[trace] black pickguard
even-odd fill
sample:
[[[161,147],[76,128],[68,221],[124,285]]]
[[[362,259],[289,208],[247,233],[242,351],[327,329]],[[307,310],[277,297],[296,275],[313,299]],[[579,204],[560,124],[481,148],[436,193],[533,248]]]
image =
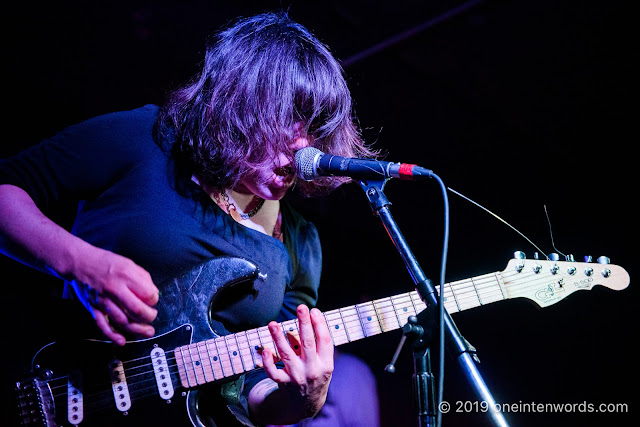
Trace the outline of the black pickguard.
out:
[[[34,357],[32,363],[33,377],[16,384],[20,420],[23,425],[54,426],[138,426],[151,424],[178,426],[200,425],[196,408],[198,391],[188,391],[182,388],[175,366],[173,351],[176,347],[228,334],[225,328],[211,317],[216,295],[223,288],[254,280],[258,277],[258,267],[246,259],[231,257],[218,257],[181,274],[160,286],[163,292],[154,324],[157,335],[150,339],[127,342],[124,347],[118,347],[107,341],[83,340],[70,343],[54,342],[40,349]],[[150,355],[154,348],[164,349],[169,367],[168,379],[173,385],[173,396],[169,399],[162,399]],[[121,360],[131,403],[129,409],[119,411],[112,385],[113,368],[109,366],[115,360]],[[70,421],[78,411],[70,392],[76,383],[82,391],[82,406],[80,423]]]

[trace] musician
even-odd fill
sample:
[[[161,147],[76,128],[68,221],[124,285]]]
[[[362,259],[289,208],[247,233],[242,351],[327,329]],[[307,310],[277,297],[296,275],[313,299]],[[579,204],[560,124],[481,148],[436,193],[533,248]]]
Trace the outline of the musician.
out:
[[[279,11],[241,19],[219,32],[207,48],[200,74],[170,94],[164,106],[147,105],[128,111],[106,114],[75,125],[0,163],[0,226],[3,252],[31,266],[65,279],[67,297],[76,299],[91,315],[95,328],[120,347],[129,339],[155,336],[156,303],[163,298],[161,284],[179,272],[221,255],[244,257],[256,262],[262,274],[252,288],[222,296],[215,314],[229,331],[240,331],[267,324],[283,361],[277,362],[266,348],[263,353],[264,369],[245,375],[240,387],[215,386],[199,403],[202,420],[216,425],[253,424],[292,424],[317,413],[325,401],[333,367],[333,345],[323,316],[316,308],[322,260],[317,229],[282,199],[294,186],[303,196],[325,193],[345,182],[343,178],[325,178],[311,182],[298,182],[292,162],[295,151],[308,146],[347,157],[369,157],[375,155],[362,141],[353,120],[350,94],[340,66],[326,47],[306,29]],[[298,356],[275,322],[298,317],[303,351]],[[70,231],[50,220],[47,213],[69,203],[77,204],[77,215]]]

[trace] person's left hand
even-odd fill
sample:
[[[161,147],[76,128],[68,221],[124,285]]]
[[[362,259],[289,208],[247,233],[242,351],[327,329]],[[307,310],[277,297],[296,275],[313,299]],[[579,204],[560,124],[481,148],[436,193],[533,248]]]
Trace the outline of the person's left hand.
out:
[[[300,344],[299,355],[292,348],[278,323],[272,321],[268,326],[281,360],[284,364],[284,369],[278,369],[275,364],[275,357],[269,349],[262,349],[262,359],[265,371],[270,378],[278,384],[281,390],[285,389],[295,405],[302,409],[302,417],[309,417],[315,415],[321,408],[325,401],[334,366],[334,345],[325,319],[322,313],[316,308],[309,310],[307,306],[301,305],[297,307],[300,336]]]

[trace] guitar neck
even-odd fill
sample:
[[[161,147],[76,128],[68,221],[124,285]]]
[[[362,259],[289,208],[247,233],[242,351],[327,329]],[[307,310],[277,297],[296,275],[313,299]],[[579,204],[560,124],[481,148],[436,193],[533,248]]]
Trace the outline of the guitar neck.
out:
[[[277,355],[277,350],[267,327],[262,327],[191,344],[176,348],[174,352],[182,385],[187,389],[262,367],[261,348],[267,348]],[[333,341],[336,346],[401,328],[407,321],[408,317],[419,313],[427,307],[417,293],[414,291],[325,312],[324,313]],[[500,273],[492,273],[468,279],[445,284],[443,294],[445,308],[450,314],[507,298]],[[295,348],[299,332],[297,318],[279,324]]]

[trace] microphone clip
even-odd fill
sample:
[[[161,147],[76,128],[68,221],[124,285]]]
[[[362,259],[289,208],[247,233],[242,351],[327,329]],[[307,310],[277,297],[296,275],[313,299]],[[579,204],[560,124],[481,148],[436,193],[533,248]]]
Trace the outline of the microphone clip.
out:
[[[389,177],[383,180],[363,181],[357,181],[363,190],[369,202],[375,216],[377,216],[380,210],[391,205],[391,203],[383,192],[384,187],[389,180]]]

